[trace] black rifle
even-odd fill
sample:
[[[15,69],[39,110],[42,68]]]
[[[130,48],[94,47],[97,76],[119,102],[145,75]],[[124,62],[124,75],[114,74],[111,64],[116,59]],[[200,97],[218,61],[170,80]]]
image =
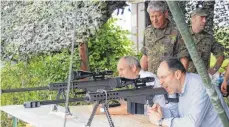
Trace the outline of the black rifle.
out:
[[[111,90],[115,88],[119,88],[124,87],[128,85],[133,84],[135,88],[138,88],[146,85],[147,82],[153,82],[155,79],[152,77],[129,79],[120,77],[103,79],[105,74],[112,74],[109,72],[103,72],[95,73],[79,71],[77,72],[72,74],[71,81],[71,89],[75,90],[76,89],[82,89],[85,91],[83,92],[79,92],[74,94],[84,94],[87,92],[94,92],[98,90],[98,89]],[[65,101],[65,91],[67,88],[67,83],[63,82],[65,83],[50,83],[48,86],[44,87],[24,88],[15,89],[1,90],[1,93],[21,92],[27,91],[46,90],[57,90],[58,92],[58,96],[57,94],[56,100],[42,101],[36,101],[26,102],[23,107],[30,108],[39,107],[40,105],[51,104],[64,103]],[[77,80],[81,79],[92,76],[93,76],[94,80],[92,81],[74,81]],[[75,102],[78,100],[84,100],[84,98],[80,98],[82,99],[71,99],[69,100]],[[57,110],[57,106],[55,105],[53,109],[53,110]],[[62,94],[63,99],[59,99],[61,94]],[[68,112],[70,115],[70,111],[68,107]]]
[[[71,98],[70,97],[69,102],[75,102],[84,101],[92,103],[95,103],[95,105],[88,121],[86,125],[86,126],[90,126],[95,114],[99,104],[102,104],[102,108],[103,107],[105,112],[110,126],[113,127],[114,127],[111,117],[108,111],[109,106],[108,105],[108,100],[120,99],[124,99],[123,98],[131,101],[132,102],[144,104],[149,103],[147,104],[152,105],[153,103],[153,97],[156,95],[165,95],[167,98],[167,94],[168,94],[164,88],[153,88],[153,86],[149,86],[145,87],[131,89],[117,90],[110,91],[102,90],[98,90],[98,92],[88,92],[85,97],[77,98]],[[63,99],[61,100],[57,100],[43,101],[39,102],[39,101],[28,102],[24,103],[24,106],[28,108],[34,107],[38,107],[41,105],[52,104],[63,103],[66,101]],[[170,100],[168,101],[178,102],[178,99]]]
[[[80,82],[81,81],[77,81],[75,80],[85,79],[83,78],[93,77],[93,80],[98,80],[98,79],[102,80],[102,77],[104,80],[106,74],[107,75],[112,75],[113,73],[114,72],[110,71],[94,72],[82,71],[73,71],[71,75],[71,82],[72,84],[76,84]],[[67,83],[65,82],[61,83],[51,83],[47,86],[38,87],[26,88],[22,88],[10,89],[0,90],[1,95],[3,93],[22,92],[30,91],[47,90],[54,90],[67,89]]]
[[[167,96],[164,98],[168,99],[167,91],[163,88],[153,88],[153,86],[147,86],[149,87],[145,87],[134,89],[127,89],[123,90],[111,91],[100,90],[97,92],[89,92],[87,93],[85,98],[87,102],[96,103],[96,104],[93,109],[92,113],[86,125],[86,126],[90,126],[93,119],[99,103],[102,103],[102,105],[106,114],[110,127],[114,127],[111,117],[108,111],[108,107],[107,102],[108,100],[119,99],[123,99],[123,98],[131,101],[132,102],[144,104],[149,103],[147,104],[152,105],[153,103],[153,97],[156,95],[163,95]],[[178,102],[178,97],[177,99],[173,98],[173,100],[167,100],[169,101]]]
[[[133,84],[135,88],[146,86],[147,81],[148,82],[153,82],[155,79],[152,77],[129,79],[121,77],[103,79],[101,78],[104,78],[104,75],[110,75],[111,71],[98,72],[94,73],[90,72],[78,71],[73,74],[72,73],[71,87],[73,90],[76,89],[82,89],[85,91],[83,92],[79,92],[74,94],[84,94],[87,92],[96,92],[98,89],[111,90],[115,88],[121,88],[126,86],[130,84]],[[58,92],[58,96],[57,94],[56,100],[36,101],[33,101],[25,103],[24,106],[27,108],[31,108],[38,107],[41,105],[51,104],[64,103],[65,97],[65,91],[67,88],[67,83],[63,82],[65,83],[50,83],[48,86],[44,87],[24,88],[13,89],[1,90],[1,93],[21,92],[29,91],[46,90],[57,90]],[[75,80],[84,79],[82,78],[91,77],[89,76],[93,76],[94,81],[73,81]],[[63,99],[60,99],[60,96],[62,92]],[[75,101],[74,99],[70,100],[70,101],[74,102]]]
[[[101,89],[107,90],[111,90],[114,88],[121,88],[126,86],[130,84],[134,84],[134,87],[137,88],[141,86],[146,86],[146,83],[154,81],[154,78],[152,77],[140,78],[132,79],[128,79],[120,77],[115,77],[117,78],[111,78],[102,80],[90,81],[81,81],[74,84],[73,84],[72,88],[75,88],[86,89],[87,92],[93,91],[94,92]],[[64,103],[64,99],[60,100],[60,98],[57,98],[57,100],[51,101],[32,101],[27,103],[25,107],[30,108],[38,107],[41,105],[51,104]],[[67,88],[67,84],[65,83],[56,83],[52,84],[49,84],[49,90],[63,90],[63,91]],[[25,88],[20,88],[23,89]],[[73,101],[74,103],[74,98]],[[20,92],[22,92],[21,90]],[[59,96],[59,93],[58,94]],[[47,102],[49,103],[46,103]]]
[[[133,79],[129,79],[121,77],[114,77],[116,78],[99,79],[97,78],[93,80],[89,81],[71,81],[71,88],[74,89],[82,89],[86,91],[95,92],[99,89],[111,90],[115,88],[121,88],[128,85],[133,84],[135,87],[146,86],[147,81],[148,82],[153,82],[155,79],[152,77],[139,78]],[[1,90],[1,94],[3,93],[22,92],[28,91],[47,90],[58,90],[58,91],[67,89],[67,83],[65,82],[61,83],[50,83],[48,86],[40,87],[26,88],[10,89]],[[83,78],[90,76],[88,73],[85,77],[85,75],[82,75]],[[100,78],[102,77],[100,75],[96,75]],[[80,79],[78,78],[73,78],[76,79]],[[85,93],[87,92],[82,92]]]
[[[93,103],[99,101],[104,101],[118,99],[123,99],[123,98],[131,101],[132,102],[143,104],[145,104],[148,99],[148,104],[151,105],[153,104],[153,97],[156,95],[166,95],[166,97],[168,93],[167,92],[164,88],[160,87],[161,88],[153,88],[153,86],[149,86],[145,87],[136,89],[128,89],[113,91],[109,91],[101,90],[98,92],[88,92],[86,95],[86,97],[87,101]],[[170,102],[178,102],[178,100],[170,100]]]
[[[76,88],[80,89],[84,89],[84,91],[82,92],[74,92],[75,95],[84,94],[85,94],[87,89],[86,88],[90,91],[96,90],[100,88],[104,88],[104,83],[101,85],[97,85],[99,83],[111,81],[115,81],[117,80],[113,78],[109,79],[104,79],[106,75],[112,75],[113,71],[92,72],[84,71],[73,71],[71,74],[71,88],[74,88],[73,91]],[[65,82],[62,83],[51,83],[47,86],[40,87],[26,88],[25,88],[10,89],[0,90],[1,95],[3,93],[22,92],[29,91],[48,90],[53,91],[55,90],[59,92],[58,93],[56,97],[56,101],[60,100],[61,95],[64,100],[66,98],[65,93],[68,84]],[[39,101],[34,101],[36,102],[32,102],[26,106],[24,107],[39,107],[40,104],[45,104],[47,104]],[[94,81],[76,81],[78,80],[86,78],[87,78],[92,76]],[[56,107],[55,105],[53,110],[57,110],[57,105]],[[116,84],[118,83],[111,83],[111,85]],[[97,84],[93,83],[95,80],[97,83]],[[28,105],[32,104],[31,105],[31,106]]]

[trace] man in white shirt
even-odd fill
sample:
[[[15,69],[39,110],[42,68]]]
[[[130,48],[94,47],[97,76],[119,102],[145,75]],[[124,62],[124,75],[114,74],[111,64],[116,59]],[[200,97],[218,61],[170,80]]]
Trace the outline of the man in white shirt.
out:
[[[120,59],[117,65],[117,69],[119,73],[119,76],[131,79],[137,78],[140,75],[141,78],[148,77],[154,77],[155,79],[155,81],[154,82],[150,82],[146,84],[147,86],[152,85],[155,87],[161,87],[157,78],[155,74],[154,74],[150,72],[142,70],[139,62],[135,57],[131,56],[125,56],[121,58]],[[121,106],[117,107],[109,108],[109,113],[114,115],[122,115],[129,114],[127,110],[127,106],[128,106],[132,109],[128,109],[131,114],[144,114],[144,104],[140,104],[127,101],[127,104],[125,101],[121,101]],[[153,102],[156,103],[160,104],[162,106],[166,105],[165,104],[165,102],[164,95],[158,95],[153,98]],[[173,103],[170,107],[170,108],[175,109],[177,105],[175,103],[173,106]],[[97,112],[96,114],[101,114]]]

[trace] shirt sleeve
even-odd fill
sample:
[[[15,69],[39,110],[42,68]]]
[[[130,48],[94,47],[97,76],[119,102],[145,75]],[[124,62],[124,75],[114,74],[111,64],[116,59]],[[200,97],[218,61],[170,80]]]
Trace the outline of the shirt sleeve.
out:
[[[224,49],[223,45],[222,45],[215,41],[214,37],[213,40],[214,38],[213,44],[211,50],[211,51],[216,57],[224,55]]]
[[[161,107],[162,109],[164,119],[165,118],[179,117],[178,109],[178,105],[179,104],[175,103],[169,102],[171,103],[165,104],[165,105]]]
[[[180,58],[185,57],[190,58],[190,56],[185,44],[183,39],[182,38],[180,34],[178,34],[177,47],[176,45],[177,49],[177,56],[180,60]]]
[[[189,100],[191,101],[190,108],[191,108],[189,112],[185,115],[180,117],[174,118],[169,118],[165,119],[164,123],[165,123],[170,127],[183,127],[185,124],[185,127],[199,127],[204,119],[207,112],[211,108],[211,103],[209,98],[204,88],[198,87],[198,89],[196,89],[192,96],[193,96],[193,100]]]
[[[147,50],[145,46],[146,44],[145,39],[146,41],[145,36],[146,29],[144,32],[143,42],[143,46],[140,51],[141,51],[141,53],[147,56]]]

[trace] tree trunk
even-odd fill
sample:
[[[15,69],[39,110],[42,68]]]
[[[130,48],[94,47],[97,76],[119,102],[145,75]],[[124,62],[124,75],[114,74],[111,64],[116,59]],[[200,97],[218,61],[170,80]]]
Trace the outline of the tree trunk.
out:
[[[195,43],[189,31],[189,29],[186,23],[185,22],[184,14],[183,14],[181,9],[175,1],[171,1],[167,0],[171,13],[172,11],[173,17],[180,32],[187,48],[190,54],[195,66],[203,81],[207,92],[209,97],[210,97],[211,102],[215,108],[222,122],[225,127],[228,126],[229,121],[224,110],[218,97],[214,86],[211,81],[209,77],[205,66],[202,60],[198,54],[197,50],[195,47]]]
[[[80,65],[80,69],[84,71],[89,71],[89,67],[88,54],[88,50],[87,43],[83,42],[85,43],[80,43],[79,46],[80,62],[81,61]]]

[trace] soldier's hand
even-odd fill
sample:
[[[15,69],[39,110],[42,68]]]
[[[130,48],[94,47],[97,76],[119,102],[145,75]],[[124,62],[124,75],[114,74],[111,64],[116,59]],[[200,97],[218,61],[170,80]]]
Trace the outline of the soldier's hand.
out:
[[[227,95],[228,94],[227,89],[227,81],[224,80],[221,86],[221,90],[224,95]]]

